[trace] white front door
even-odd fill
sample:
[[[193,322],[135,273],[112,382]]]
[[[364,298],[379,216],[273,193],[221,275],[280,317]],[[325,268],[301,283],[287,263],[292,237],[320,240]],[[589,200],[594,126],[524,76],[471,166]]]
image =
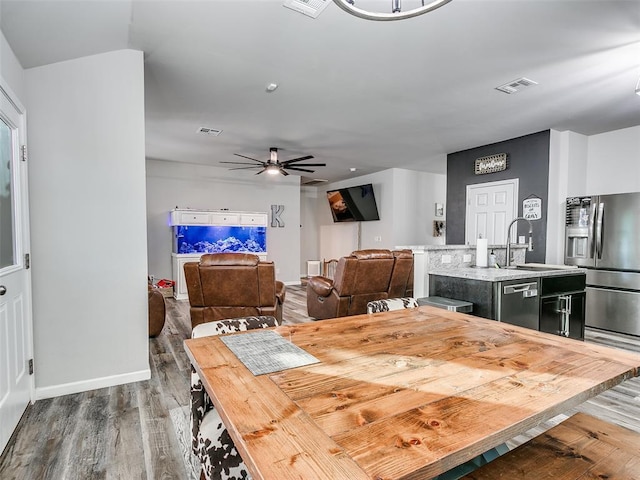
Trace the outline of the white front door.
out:
[[[25,118],[24,109],[6,86],[5,82],[0,77],[0,452],[4,449],[20,418],[30,401],[34,383],[29,373],[29,360],[31,356],[31,305],[30,272],[25,258],[29,244],[26,163],[21,158],[21,147],[25,141]]]
[[[466,198],[466,210],[465,243],[469,245],[475,245],[479,237],[488,239],[488,245],[505,245],[507,238],[506,230],[509,224],[517,215],[518,179],[510,179],[502,181],[490,182],[479,184],[467,185]]]

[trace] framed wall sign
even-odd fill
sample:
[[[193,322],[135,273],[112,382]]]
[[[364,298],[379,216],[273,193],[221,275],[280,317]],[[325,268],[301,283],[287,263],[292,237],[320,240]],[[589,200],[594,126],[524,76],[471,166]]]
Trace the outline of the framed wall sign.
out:
[[[497,154],[479,158],[475,160],[475,175],[499,172],[507,169],[507,153],[501,153]]]
[[[523,211],[523,217],[530,220],[536,220],[542,218],[542,199],[535,197],[530,197],[523,200],[522,213]]]

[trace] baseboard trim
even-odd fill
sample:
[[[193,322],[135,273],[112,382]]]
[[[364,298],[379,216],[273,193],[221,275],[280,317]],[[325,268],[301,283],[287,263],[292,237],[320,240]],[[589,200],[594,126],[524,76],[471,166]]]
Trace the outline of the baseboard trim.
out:
[[[151,376],[150,369],[110,376],[63,384],[45,387],[35,388],[35,400],[39,400],[77,393],[113,386],[140,381],[149,380]]]

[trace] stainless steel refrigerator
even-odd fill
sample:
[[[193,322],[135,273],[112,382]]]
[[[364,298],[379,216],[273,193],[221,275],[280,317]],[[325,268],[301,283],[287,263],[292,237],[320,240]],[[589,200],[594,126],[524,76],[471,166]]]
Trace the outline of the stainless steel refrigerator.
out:
[[[588,268],[586,279],[586,325],[607,330],[640,336],[640,193],[629,193],[567,198],[566,206],[565,264]]]

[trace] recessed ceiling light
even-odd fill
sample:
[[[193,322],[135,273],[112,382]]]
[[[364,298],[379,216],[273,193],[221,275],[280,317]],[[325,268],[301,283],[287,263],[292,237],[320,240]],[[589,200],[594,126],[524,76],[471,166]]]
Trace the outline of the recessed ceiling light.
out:
[[[357,170],[357,169],[353,167],[352,166],[349,170],[352,172],[358,171]]]
[[[271,83],[267,85],[266,90],[267,92],[271,92],[275,91],[278,87],[279,86],[275,83]]]

